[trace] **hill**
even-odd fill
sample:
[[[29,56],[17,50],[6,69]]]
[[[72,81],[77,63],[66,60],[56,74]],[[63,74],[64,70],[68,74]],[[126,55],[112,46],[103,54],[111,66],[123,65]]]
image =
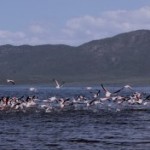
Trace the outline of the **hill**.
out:
[[[150,72],[149,68],[150,60],[150,30],[139,30],[131,32],[123,33],[112,37],[88,42],[76,47],[65,45],[39,45],[35,46],[25,45],[18,46],[8,45],[4,45],[0,46],[0,69],[1,67],[0,80],[3,85],[7,78],[15,79],[18,84],[31,83],[50,83],[53,78],[56,78],[60,80],[64,80],[68,82],[81,82],[96,83],[100,82],[111,83],[150,83],[150,78],[149,80]]]

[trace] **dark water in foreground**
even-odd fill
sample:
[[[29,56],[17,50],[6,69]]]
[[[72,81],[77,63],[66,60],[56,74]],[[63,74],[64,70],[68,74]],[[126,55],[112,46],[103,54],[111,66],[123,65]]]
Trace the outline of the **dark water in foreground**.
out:
[[[95,112],[86,110],[70,110],[47,113],[41,112],[38,113],[34,112],[25,112],[27,113],[19,112],[12,113],[0,112],[0,149],[37,149],[44,150],[48,149],[53,150],[69,150],[73,149],[80,150],[92,150],[109,149],[114,150],[118,149],[131,150],[150,150],[150,108],[144,109],[126,109],[119,112],[104,110],[100,110]],[[65,88],[61,90],[57,90],[53,88],[43,87],[37,89],[37,91],[29,91],[28,87],[0,87],[0,96],[4,95],[17,96],[25,95],[29,95],[36,94],[40,99],[45,99],[50,96],[65,96],[69,97],[73,95],[80,94],[88,94],[87,91],[82,88]],[[138,90],[142,90],[146,92],[150,92],[150,88],[138,88]]]

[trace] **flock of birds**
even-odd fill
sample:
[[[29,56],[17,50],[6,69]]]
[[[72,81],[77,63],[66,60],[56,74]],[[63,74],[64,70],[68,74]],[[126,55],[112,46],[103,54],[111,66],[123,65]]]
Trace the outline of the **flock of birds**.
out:
[[[100,89],[92,89],[92,87],[86,87],[86,89],[90,96],[81,95],[77,95],[72,97],[60,97],[54,96],[46,98],[48,99],[43,100],[39,99],[36,95],[30,96],[25,97],[25,96],[18,97],[2,96],[0,99],[0,111],[3,112],[16,112],[20,111],[22,112],[33,111],[40,112],[38,111],[50,112],[66,110],[92,110],[97,111],[105,109],[110,110],[121,111],[123,107],[124,109],[125,107],[130,108],[132,108],[136,106],[150,106],[150,95],[147,93],[136,91],[130,85],[126,85],[113,92],[109,91],[102,83]],[[63,87],[64,83],[65,82],[59,83],[55,78],[54,81],[56,85],[56,88],[59,89]],[[12,84],[15,85],[15,81],[13,80],[7,79],[7,82]],[[29,90],[34,90],[34,88]]]

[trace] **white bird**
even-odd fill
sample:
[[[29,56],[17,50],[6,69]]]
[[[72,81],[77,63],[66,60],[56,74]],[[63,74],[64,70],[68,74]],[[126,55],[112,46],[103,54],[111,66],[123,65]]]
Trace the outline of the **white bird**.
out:
[[[36,92],[38,90],[36,88],[32,87],[31,88],[30,86],[29,91]]]
[[[60,83],[55,79],[52,80],[55,82],[56,86],[57,90],[58,89],[62,87],[63,87],[64,83],[65,82]]]
[[[126,85],[121,88],[118,90],[112,93],[106,89],[103,85],[102,83],[101,86],[105,93],[105,97],[110,98],[111,96],[116,94],[120,92],[124,89],[131,89],[129,90],[134,91],[132,87],[130,85]]]
[[[109,92],[106,88],[105,89],[102,83],[101,86],[105,93],[105,97],[108,98],[110,98],[112,94],[113,93]]]
[[[14,85],[15,83],[15,81],[13,80],[7,79],[7,83],[10,83]]]
[[[129,89],[132,91],[134,91],[134,89],[129,85],[125,85],[124,88]]]
[[[91,90],[93,88],[91,87],[86,87],[87,90]]]

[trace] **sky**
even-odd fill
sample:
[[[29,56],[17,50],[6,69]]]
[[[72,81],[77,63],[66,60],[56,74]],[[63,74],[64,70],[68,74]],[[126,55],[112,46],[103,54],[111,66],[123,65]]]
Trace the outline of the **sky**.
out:
[[[17,45],[22,45],[27,44],[31,45],[52,44],[65,44],[73,46],[78,46],[82,44],[96,39],[100,39],[113,36],[118,34],[135,30],[144,29],[150,29],[150,0],[0,0],[0,45],[8,44]]]

